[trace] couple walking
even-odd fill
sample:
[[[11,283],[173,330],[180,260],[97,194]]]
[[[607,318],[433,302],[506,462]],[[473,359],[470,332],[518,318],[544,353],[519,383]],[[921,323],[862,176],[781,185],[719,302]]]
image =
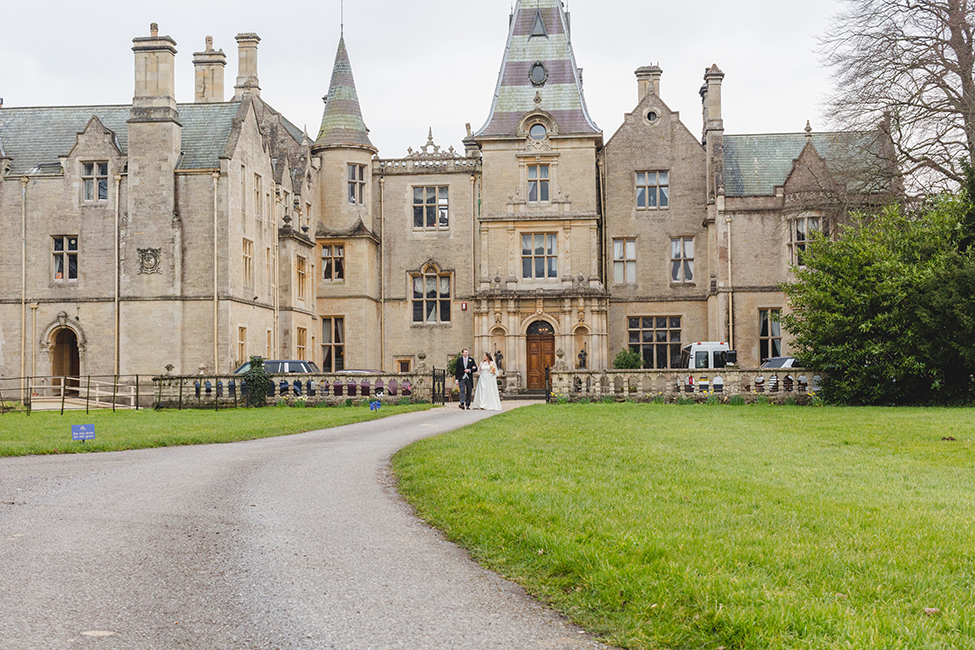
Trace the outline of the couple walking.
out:
[[[461,356],[458,360],[455,372],[455,378],[458,382],[460,406],[461,410],[472,408],[490,410],[502,410],[497,384],[498,370],[490,353],[485,353],[479,367],[475,366],[475,361],[469,355],[469,349],[464,349]],[[476,392],[474,390],[474,372],[480,372]]]

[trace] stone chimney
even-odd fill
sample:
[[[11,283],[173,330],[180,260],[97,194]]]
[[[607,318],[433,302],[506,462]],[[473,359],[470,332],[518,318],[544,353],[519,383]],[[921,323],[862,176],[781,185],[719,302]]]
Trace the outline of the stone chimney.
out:
[[[723,126],[721,102],[721,87],[724,74],[715,64],[706,70],[704,77],[705,83],[701,91],[704,108],[705,131],[718,130],[723,130]]]
[[[193,61],[195,69],[195,103],[201,103],[224,102],[224,69],[226,65],[226,56],[222,50],[213,50],[213,36],[206,36],[206,49],[202,52],[195,52]]]
[[[238,74],[236,82],[234,100],[240,100],[244,92],[250,92],[259,97],[260,93],[258,74],[257,51],[260,38],[256,33],[240,33],[235,38],[238,44]]]
[[[174,71],[175,67],[176,41],[169,36],[159,36],[157,23],[151,23],[149,37],[138,37],[133,39],[133,50],[135,54],[135,85],[133,103],[133,108],[154,109],[169,109],[175,113],[176,108]]]
[[[638,82],[638,102],[641,101],[651,92],[658,97],[660,97],[660,79],[662,75],[662,69],[657,65],[642,66],[635,71]]]
[[[724,195],[723,138],[724,129],[723,124],[721,102],[721,87],[724,74],[715,64],[706,70],[704,77],[704,84],[700,91],[703,107],[703,143],[706,149],[709,173],[707,179],[707,189],[709,204],[714,205],[714,201],[719,197]]]

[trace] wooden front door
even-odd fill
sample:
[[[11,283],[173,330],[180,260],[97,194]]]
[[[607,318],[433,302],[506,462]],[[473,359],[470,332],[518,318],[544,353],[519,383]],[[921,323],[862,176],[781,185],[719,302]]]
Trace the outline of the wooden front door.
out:
[[[545,368],[554,366],[555,360],[555,341],[554,330],[548,322],[538,321],[530,325],[527,336],[527,359],[526,386],[528,390],[545,390]]]

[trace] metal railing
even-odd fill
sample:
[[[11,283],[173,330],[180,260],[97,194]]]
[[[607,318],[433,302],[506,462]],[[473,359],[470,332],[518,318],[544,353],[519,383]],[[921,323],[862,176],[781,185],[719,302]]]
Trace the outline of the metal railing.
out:
[[[23,410],[29,414],[36,410],[50,411],[57,410],[62,414],[66,411],[101,409],[139,409],[151,405],[152,385],[149,376],[131,375],[86,375],[82,376],[39,376],[0,378],[0,415],[8,411]]]

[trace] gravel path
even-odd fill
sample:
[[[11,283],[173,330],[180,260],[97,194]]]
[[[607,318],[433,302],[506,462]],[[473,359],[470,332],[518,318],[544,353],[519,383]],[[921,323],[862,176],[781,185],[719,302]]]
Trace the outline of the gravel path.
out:
[[[230,444],[95,454],[0,459],[0,649],[9,650],[84,648],[125,649],[489,649],[556,649],[607,648],[525,595],[518,587],[478,567],[463,552],[416,518],[389,483],[388,464],[391,453],[415,440],[448,431],[492,414],[446,407],[301,435]]]

